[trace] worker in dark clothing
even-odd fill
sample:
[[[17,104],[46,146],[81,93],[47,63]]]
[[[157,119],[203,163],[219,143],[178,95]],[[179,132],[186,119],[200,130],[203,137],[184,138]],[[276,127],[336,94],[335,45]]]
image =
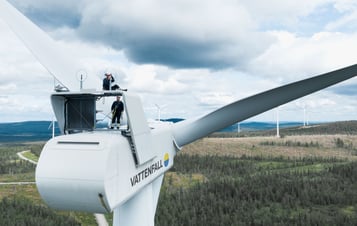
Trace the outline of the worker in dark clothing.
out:
[[[112,86],[112,84],[115,80],[111,73],[107,73],[109,72],[105,73],[105,78],[103,80],[103,85],[102,83],[103,90],[116,90],[120,88],[117,84],[116,84]]]
[[[116,124],[116,126],[119,130],[120,122],[121,115],[124,110],[124,105],[122,101],[120,96],[117,96],[117,100],[113,102],[112,107],[111,105],[112,118],[111,129],[114,129],[114,124]]]

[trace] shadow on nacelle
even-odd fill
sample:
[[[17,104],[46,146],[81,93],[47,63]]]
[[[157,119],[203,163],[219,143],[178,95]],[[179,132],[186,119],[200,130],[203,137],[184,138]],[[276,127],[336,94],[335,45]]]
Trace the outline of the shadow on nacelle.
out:
[[[112,116],[111,113],[111,105],[116,96],[123,96],[123,91],[97,91],[93,92],[89,91],[82,91],[80,92],[58,92],[51,95],[51,102],[58,122],[59,128],[62,134],[69,134],[96,130],[105,128],[104,124],[109,124],[104,121],[111,121]],[[129,129],[128,127],[126,111],[123,111],[123,120],[121,120],[121,128],[126,130]]]
[[[50,207],[58,209],[69,209],[89,212],[104,213],[116,211],[114,215],[119,216],[119,212],[126,216],[129,209],[134,205],[145,203],[146,207],[156,208],[159,193],[163,178],[163,174],[173,166],[173,159],[178,149],[173,139],[172,132],[169,128],[162,126],[158,129],[150,129],[139,96],[133,93],[120,91],[82,91],[80,92],[58,92],[51,95],[51,101],[62,135],[55,137],[47,142],[42,151],[36,170],[36,182],[40,195]],[[119,130],[105,129],[96,127],[98,107],[103,107],[103,101],[110,106],[116,96],[122,96],[128,123]],[[150,223],[155,218],[150,214]],[[149,213],[155,213],[152,208]]]
[[[150,130],[142,106],[140,98],[135,94],[120,90],[118,91],[92,91],[70,92],[58,92],[51,95],[51,101],[55,115],[57,119],[59,128],[62,134],[67,135],[78,133],[103,131],[116,132],[111,130],[103,128],[103,126],[97,127],[98,123],[97,115],[103,106],[106,107],[110,115],[110,107],[112,102],[110,98],[106,100],[103,98],[120,96],[123,97],[124,109],[123,116],[124,120],[120,127],[120,133],[128,138],[132,146],[132,150],[136,164],[139,165],[151,159],[152,157],[149,152],[143,150],[150,146]],[[107,100],[107,104],[103,105],[103,104]]]

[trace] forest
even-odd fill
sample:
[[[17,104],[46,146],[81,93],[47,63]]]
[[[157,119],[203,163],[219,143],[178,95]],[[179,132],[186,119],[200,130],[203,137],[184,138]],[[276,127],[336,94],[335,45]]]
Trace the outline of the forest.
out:
[[[39,154],[42,149],[43,144],[12,144],[4,144],[0,145],[0,183],[2,183],[0,186],[0,225],[8,226],[9,225],[19,226],[52,225],[94,225],[94,219],[91,214],[81,214],[77,215],[72,212],[61,212],[50,209],[42,202],[37,191],[35,184],[28,184],[18,185],[5,183],[20,182],[35,182],[35,165],[26,161],[18,159],[17,153],[26,150],[30,150],[35,153]],[[89,215],[93,220],[91,221],[87,221],[84,215]],[[93,224],[87,224],[87,222],[93,222]]]
[[[3,151],[4,150],[1,151],[0,160],[0,175],[3,174],[11,174],[9,175],[16,174],[30,172],[34,170],[35,166],[27,161],[21,160],[15,155],[14,155],[6,149]]]
[[[165,177],[165,185],[162,189],[156,216],[156,225],[270,225],[357,225],[357,163],[345,161],[334,158],[325,159],[316,157],[293,160],[278,158],[243,157],[238,158],[215,156],[191,156],[186,154],[177,156],[173,171]],[[184,187],[175,185],[174,181],[186,176],[189,178],[188,186]],[[202,173],[202,177],[192,176]]]
[[[28,225],[49,226],[47,225],[69,226],[82,225],[72,217],[67,216],[58,214],[54,211],[42,205],[35,205],[31,200],[23,198],[17,197],[10,198],[4,197],[0,203],[0,225],[20,225],[18,226]]]
[[[175,163],[173,168],[165,174],[164,183],[162,187],[155,219],[155,226],[180,225],[184,226],[197,225],[213,226],[226,225],[357,225],[357,136],[344,134],[333,135],[303,135],[295,136],[287,135],[281,138],[270,136],[230,138],[204,138],[185,147],[174,159]],[[28,185],[0,185],[0,225],[96,225],[93,215],[88,213],[58,211],[48,208],[41,200],[34,184]],[[35,166],[18,158],[16,153],[25,150],[29,150],[39,157],[43,144],[43,143],[0,144],[0,182],[34,181]],[[108,221],[112,223],[112,215],[106,215]]]

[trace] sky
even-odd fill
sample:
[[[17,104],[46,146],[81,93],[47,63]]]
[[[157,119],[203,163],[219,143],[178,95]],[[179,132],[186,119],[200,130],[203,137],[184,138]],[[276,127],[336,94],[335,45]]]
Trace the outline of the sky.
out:
[[[55,40],[56,46],[70,58],[79,59],[84,65],[80,69],[87,77],[96,79],[100,88],[105,71],[110,71],[120,86],[140,95],[147,118],[157,118],[159,106],[162,118],[190,118],[204,114],[237,100],[292,82],[351,65],[357,63],[357,2],[352,0],[273,0],[264,2],[256,0],[134,0],[130,1],[116,0],[93,1],[89,0],[64,0],[60,1],[40,0],[7,0]],[[50,102],[50,95],[53,91],[54,81],[53,77],[36,59],[4,22],[0,18],[0,122],[11,122],[41,120],[52,120],[53,114]],[[280,121],[304,121],[304,111],[307,121],[328,121],[357,120],[357,77],[340,84],[289,103],[247,120],[250,121],[275,121],[278,110]],[[70,86],[80,87],[77,79],[77,83]]]

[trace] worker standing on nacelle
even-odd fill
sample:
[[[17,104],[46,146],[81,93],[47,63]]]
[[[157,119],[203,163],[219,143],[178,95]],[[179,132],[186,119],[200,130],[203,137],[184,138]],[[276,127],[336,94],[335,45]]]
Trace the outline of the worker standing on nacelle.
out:
[[[122,101],[120,96],[117,96],[117,100],[113,102],[113,103],[111,107],[112,114],[112,118],[111,129],[115,129],[114,128],[115,123],[118,130],[120,125],[120,120],[122,113],[124,109],[124,105]]]

